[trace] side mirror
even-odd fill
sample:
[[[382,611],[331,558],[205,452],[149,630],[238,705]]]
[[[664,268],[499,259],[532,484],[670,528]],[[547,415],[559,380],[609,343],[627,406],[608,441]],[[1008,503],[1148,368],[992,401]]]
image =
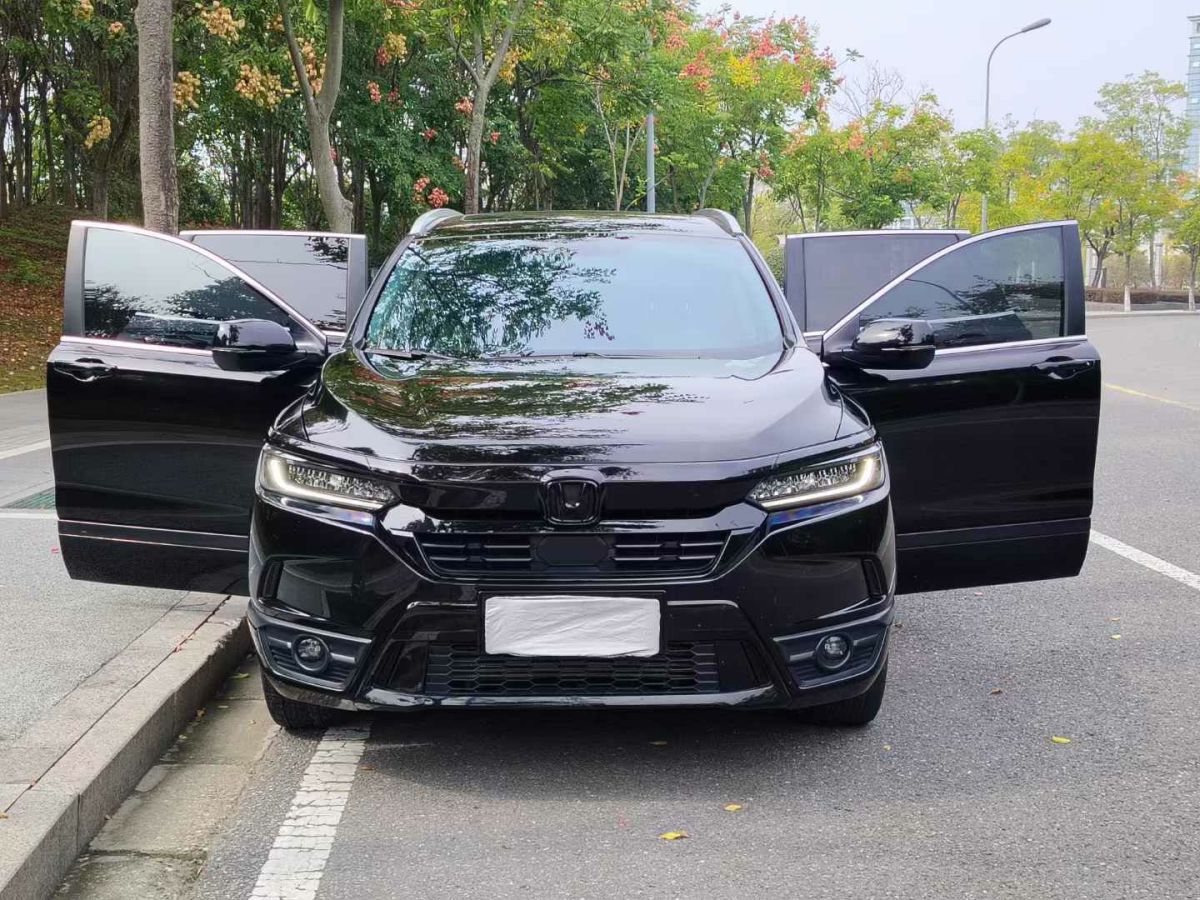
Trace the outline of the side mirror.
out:
[[[214,360],[221,369],[229,371],[268,371],[287,368],[307,355],[297,349],[294,338],[288,328],[276,322],[254,319],[221,322],[213,342],[212,351]]]
[[[923,369],[931,363],[935,354],[935,336],[933,328],[927,321],[919,319],[880,319],[869,323],[861,329],[849,348],[841,353],[841,358],[846,362],[861,368],[886,369]]]

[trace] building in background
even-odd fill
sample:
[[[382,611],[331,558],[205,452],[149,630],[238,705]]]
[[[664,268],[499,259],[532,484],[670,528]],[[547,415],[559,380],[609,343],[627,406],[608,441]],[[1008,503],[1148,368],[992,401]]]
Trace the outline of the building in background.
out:
[[[1188,69],[1186,82],[1188,95],[1187,116],[1192,127],[1189,137],[1187,151],[1188,171],[1193,174],[1200,173],[1200,15],[1189,16],[1189,46]]]

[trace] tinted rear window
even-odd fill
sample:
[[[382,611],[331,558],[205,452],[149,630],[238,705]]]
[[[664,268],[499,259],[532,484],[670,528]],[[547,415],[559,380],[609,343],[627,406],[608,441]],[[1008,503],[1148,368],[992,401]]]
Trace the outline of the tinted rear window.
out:
[[[745,249],[735,240],[674,235],[602,236],[563,235],[534,238],[463,238],[426,240],[411,246],[391,273],[371,315],[367,338],[370,347],[419,348],[459,357],[588,353],[619,355],[687,355],[746,358],[778,350],[782,345],[781,326],[767,290]]]
[[[261,283],[310,321],[322,329],[339,331],[346,329],[349,247],[348,238],[325,235],[284,234],[280,235],[200,233],[192,237],[195,243],[229,261]]]

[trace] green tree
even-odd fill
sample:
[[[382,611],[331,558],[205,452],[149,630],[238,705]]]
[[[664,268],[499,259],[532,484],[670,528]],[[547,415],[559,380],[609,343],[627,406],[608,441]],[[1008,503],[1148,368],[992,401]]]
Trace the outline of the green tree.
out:
[[[1188,255],[1188,278],[1189,296],[1193,295],[1196,283],[1197,266],[1200,261],[1200,190],[1193,181],[1188,186],[1189,190],[1171,222],[1171,237],[1174,245]]]
[[[1146,164],[1151,190],[1147,192],[1141,213],[1143,237],[1150,236],[1147,242],[1152,283],[1156,283],[1155,244],[1154,237],[1168,218],[1178,201],[1175,178],[1182,166],[1189,129],[1189,122],[1177,109],[1187,96],[1184,84],[1165,80],[1156,73],[1146,71],[1123,81],[1102,85],[1097,105],[1102,114],[1102,125],[1119,138],[1136,146]],[[1127,243],[1135,239],[1130,233]]]

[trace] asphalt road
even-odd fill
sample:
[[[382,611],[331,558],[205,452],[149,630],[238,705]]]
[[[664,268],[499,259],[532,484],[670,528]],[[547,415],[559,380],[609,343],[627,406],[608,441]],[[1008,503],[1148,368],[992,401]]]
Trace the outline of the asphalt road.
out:
[[[311,788],[331,747],[312,738],[278,733],[269,743],[195,887],[202,898],[263,897],[278,871],[306,866],[324,898],[366,898],[849,897],[1200,897],[1200,672],[1194,647],[1200,618],[1200,578],[1190,586],[1094,543],[1083,574],[1077,579],[905,597],[900,601],[887,698],[878,721],[861,731],[827,730],[798,725],[780,714],[692,712],[435,713],[414,717],[361,717],[370,737],[338,745],[351,775],[323,787],[325,802],[345,808],[327,851],[270,851],[303,782]],[[1200,569],[1195,533],[1200,522],[1200,317],[1160,316],[1094,320],[1088,328],[1103,355],[1105,392],[1094,523],[1098,532],[1192,573]],[[671,831],[687,832],[684,840],[662,840]]]

